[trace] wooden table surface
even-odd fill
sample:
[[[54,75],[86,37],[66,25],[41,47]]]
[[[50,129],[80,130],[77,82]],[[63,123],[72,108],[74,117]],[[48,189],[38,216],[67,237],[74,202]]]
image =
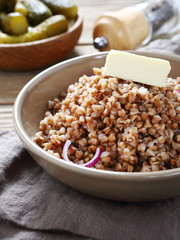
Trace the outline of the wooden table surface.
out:
[[[83,16],[84,21],[82,34],[76,47],[64,58],[61,61],[77,56],[98,52],[93,46],[93,40],[92,35],[94,23],[98,16],[105,12],[117,10],[130,5],[141,2],[143,0],[73,0],[78,5],[79,9],[79,14]],[[38,69],[38,70],[22,72],[10,72],[0,71],[0,131],[8,130],[13,129],[13,122],[12,117],[13,105],[17,95],[24,85],[33,77],[44,69]]]

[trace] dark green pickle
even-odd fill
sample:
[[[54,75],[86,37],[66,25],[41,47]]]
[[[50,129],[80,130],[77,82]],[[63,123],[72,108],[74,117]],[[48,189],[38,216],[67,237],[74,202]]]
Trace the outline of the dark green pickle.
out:
[[[8,13],[13,11],[16,3],[16,0],[0,0],[0,11],[4,11]]]
[[[0,0],[0,11],[4,11],[5,10],[5,6],[6,0]]]
[[[47,6],[42,2],[38,0],[26,0],[22,1],[23,5],[27,8],[28,11],[28,15],[27,16],[30,24],[33,26],[37,25],[42,22],[48,18],[52,16],[52,13],[48,6]]]
[[[67,19],[75,19],[77,16],[78,9],[77,6],[70,2],[71,1],[65,0],[40,0],[50,8],[54,15],[55,14],[61,14],[65,16],[66,16]]]
[[[5,17],[6,17],[6,13],[4,12],[0,12],[0,28],[2,28],[2,22]]]

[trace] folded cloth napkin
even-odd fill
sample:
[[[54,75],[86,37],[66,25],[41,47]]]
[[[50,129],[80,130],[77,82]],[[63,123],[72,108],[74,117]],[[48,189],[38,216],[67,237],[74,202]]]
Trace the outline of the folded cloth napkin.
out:
[[[169,54],[173,54],[180,55],[180,34],[178,34],[176,35],[170,39],[161,39],[155,40],[151,42],[147,45],[143,47],[138,48],[137,50],[149,51],[153,52],[157,52]]]
[[[135,240],[151,239],[180,240],[180,197],[173,198],[165,201],[150,203],[125,203],[99,199],[76,191],[53,178],[36,163],[27,152],[18,138],[14,130],[6,132],[0,133],[0,239],[5,239],[16,240],[21,239],[25,240],[36,239],[63,239],[68,240],[75,239],[79,240],[83,239],[116,240],[122,239]],[[164,47],[163,52],[180,53],[180,34],[171,40],[156,40],[142,50],[154,50],[159,51],[164,43]]]
[[[0,239],[70,239],[98,239],[102,240],[137,239],[139,240],[144,239],[180,239],[180,197],[154,203],[124,203],[98,199],[78,192],[56,180],[47,173],[33,160],[24,148],[14,130],[0,134],[0,197]]]

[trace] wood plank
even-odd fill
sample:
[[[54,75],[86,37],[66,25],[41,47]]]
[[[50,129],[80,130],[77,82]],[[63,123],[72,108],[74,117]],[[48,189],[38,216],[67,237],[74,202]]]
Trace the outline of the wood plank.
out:
[[[13,104],[14,101],[18,93],[23,86],[35,75],[40,71],[24,72],[10,72],[0,71],[0,104]]]
[[[0,131],[3,131],[8,130],[13,128],[13,121],[12,117],[13,105],[4,105],[6,106],[0,105]]]

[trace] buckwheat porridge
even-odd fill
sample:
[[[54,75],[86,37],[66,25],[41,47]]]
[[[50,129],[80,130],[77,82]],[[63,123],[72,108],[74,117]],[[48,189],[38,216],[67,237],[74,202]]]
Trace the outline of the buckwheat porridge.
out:
[[[166,82],[166,87],[161,88],[149,86],[112,77],[102,77],[102,69],[94,68],[94,75],[90,77],[86,76],[82,76],[79,81],[69,86],[67,93],[53,100],[49,100],[48,106],[49,110],[45,113],[45,117],[40,123],[39,131],[35,136],[35,140],[39,146],[49,153],[59,158],[78,164],[85,166],[93,159],[93,164],[88,166],[98,169],[127,172],[152,171],[163,170],[180,167],[180,78],[174,79],[168,78]]]

